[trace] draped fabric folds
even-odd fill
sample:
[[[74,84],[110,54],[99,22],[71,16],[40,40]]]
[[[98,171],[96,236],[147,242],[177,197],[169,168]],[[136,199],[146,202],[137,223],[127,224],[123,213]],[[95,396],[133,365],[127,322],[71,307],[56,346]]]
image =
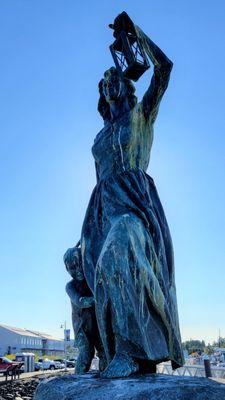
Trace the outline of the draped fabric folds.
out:
[[[124,351],[147,366],[171,359],[174,368],[183,365],[183,359],[179,327],[174,272],[173,247],[167,221],[153,180],[146,172],[149,160],[153,134],[153,129],[150,122],[144,120],[141,102],[133,110],[125,114],[113,124],[106,125],[96,138],[93,148],[98,180],[91,197],[86,214],[82,230],[81,245],[84,271],[87,282],[95,297],[96,303],[96,316],[100,334],[108,362],[111,360],[116,351]]]

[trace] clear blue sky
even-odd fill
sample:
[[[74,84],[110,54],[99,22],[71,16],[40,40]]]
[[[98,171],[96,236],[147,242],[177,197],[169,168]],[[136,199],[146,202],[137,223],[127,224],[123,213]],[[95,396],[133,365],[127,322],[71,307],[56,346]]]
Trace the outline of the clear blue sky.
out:
[[[102,126],[102,121],[96,110],[98,97],[97,84],[105,70],[113,64],[108,47],[113,41],[112,31],[107,28],[119,12],[126,10],[131,17],[165,52],[174,63],[170,84],[162,102],[155,128],[155,138],[148,172],[155,180],[170,225],[175,250],[176,278],[182,339],[199,338],[212,341],[217,338],[219,327],[225,337],[225,211],[225,163],[224,156],[225,134],[224,129],[225,53],[224,48],[225,26],[225,0],[210,1],[150,0],[129,1],[19,0],[1,0],[0,5],[0,124],[1,226],[0,237],[1,249],[0,253],[1,311],[0,323],[46,331],[60,336],[60,325],[65,319],[70,327],[70,303],[63,289],[69,278],[64,269],[62,257],[66,249],[74,244],[79,238],[86,207],[95,182],[94,164],[90,150],[95,136]],[[137,94],[141,97],[150,79],[150,71],[137,83]]]

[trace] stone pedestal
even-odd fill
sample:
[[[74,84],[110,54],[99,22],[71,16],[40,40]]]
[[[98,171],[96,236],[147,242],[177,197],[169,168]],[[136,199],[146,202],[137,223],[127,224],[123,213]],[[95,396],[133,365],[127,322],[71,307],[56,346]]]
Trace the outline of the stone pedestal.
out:
[[[90,373],[83,375],[66,375],[61,377],[51,378],[40,383],[33,400],[221,400],[225,399],[225,384],[205,378],[195,378],[155,374],[149,375],[142,375],[121,379],[112,379],[114,380],[100,379],[95,373]]]

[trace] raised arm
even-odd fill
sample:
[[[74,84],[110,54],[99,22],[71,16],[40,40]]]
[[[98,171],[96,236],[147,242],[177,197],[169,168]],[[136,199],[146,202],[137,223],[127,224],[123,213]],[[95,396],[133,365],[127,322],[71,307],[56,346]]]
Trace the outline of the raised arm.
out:
[[[151,81],[150,85],[144,96],[142,101],[143,107],[143,112],[146,119],[151,118],[151,122],[154,123],[157,115],[160,102],[165,91],[168,85],[170,74],[173,64],[167,57],[159,48],[139,27],[135,25],[135,30],[138,37],[147,55],[150,59],[154,66],[154,72]]]

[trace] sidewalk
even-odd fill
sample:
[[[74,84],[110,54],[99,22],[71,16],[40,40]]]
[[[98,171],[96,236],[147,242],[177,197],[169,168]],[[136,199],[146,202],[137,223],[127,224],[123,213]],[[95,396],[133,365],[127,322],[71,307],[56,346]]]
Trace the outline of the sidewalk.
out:
[[[64,369],[39,371],[30,372],[26,373],[21,373],[20,377],[20,381],[22,379],[36,378],[35,377],[47,378],[51,376],[57,375],[61,373],[72,373],[74,372],[74,368],[67,368],[66,370]],[[5,376],[0,376],[0,383],[3,382],[5,382]],[[8,381],[11,381],[11,377],[8,377]]]

